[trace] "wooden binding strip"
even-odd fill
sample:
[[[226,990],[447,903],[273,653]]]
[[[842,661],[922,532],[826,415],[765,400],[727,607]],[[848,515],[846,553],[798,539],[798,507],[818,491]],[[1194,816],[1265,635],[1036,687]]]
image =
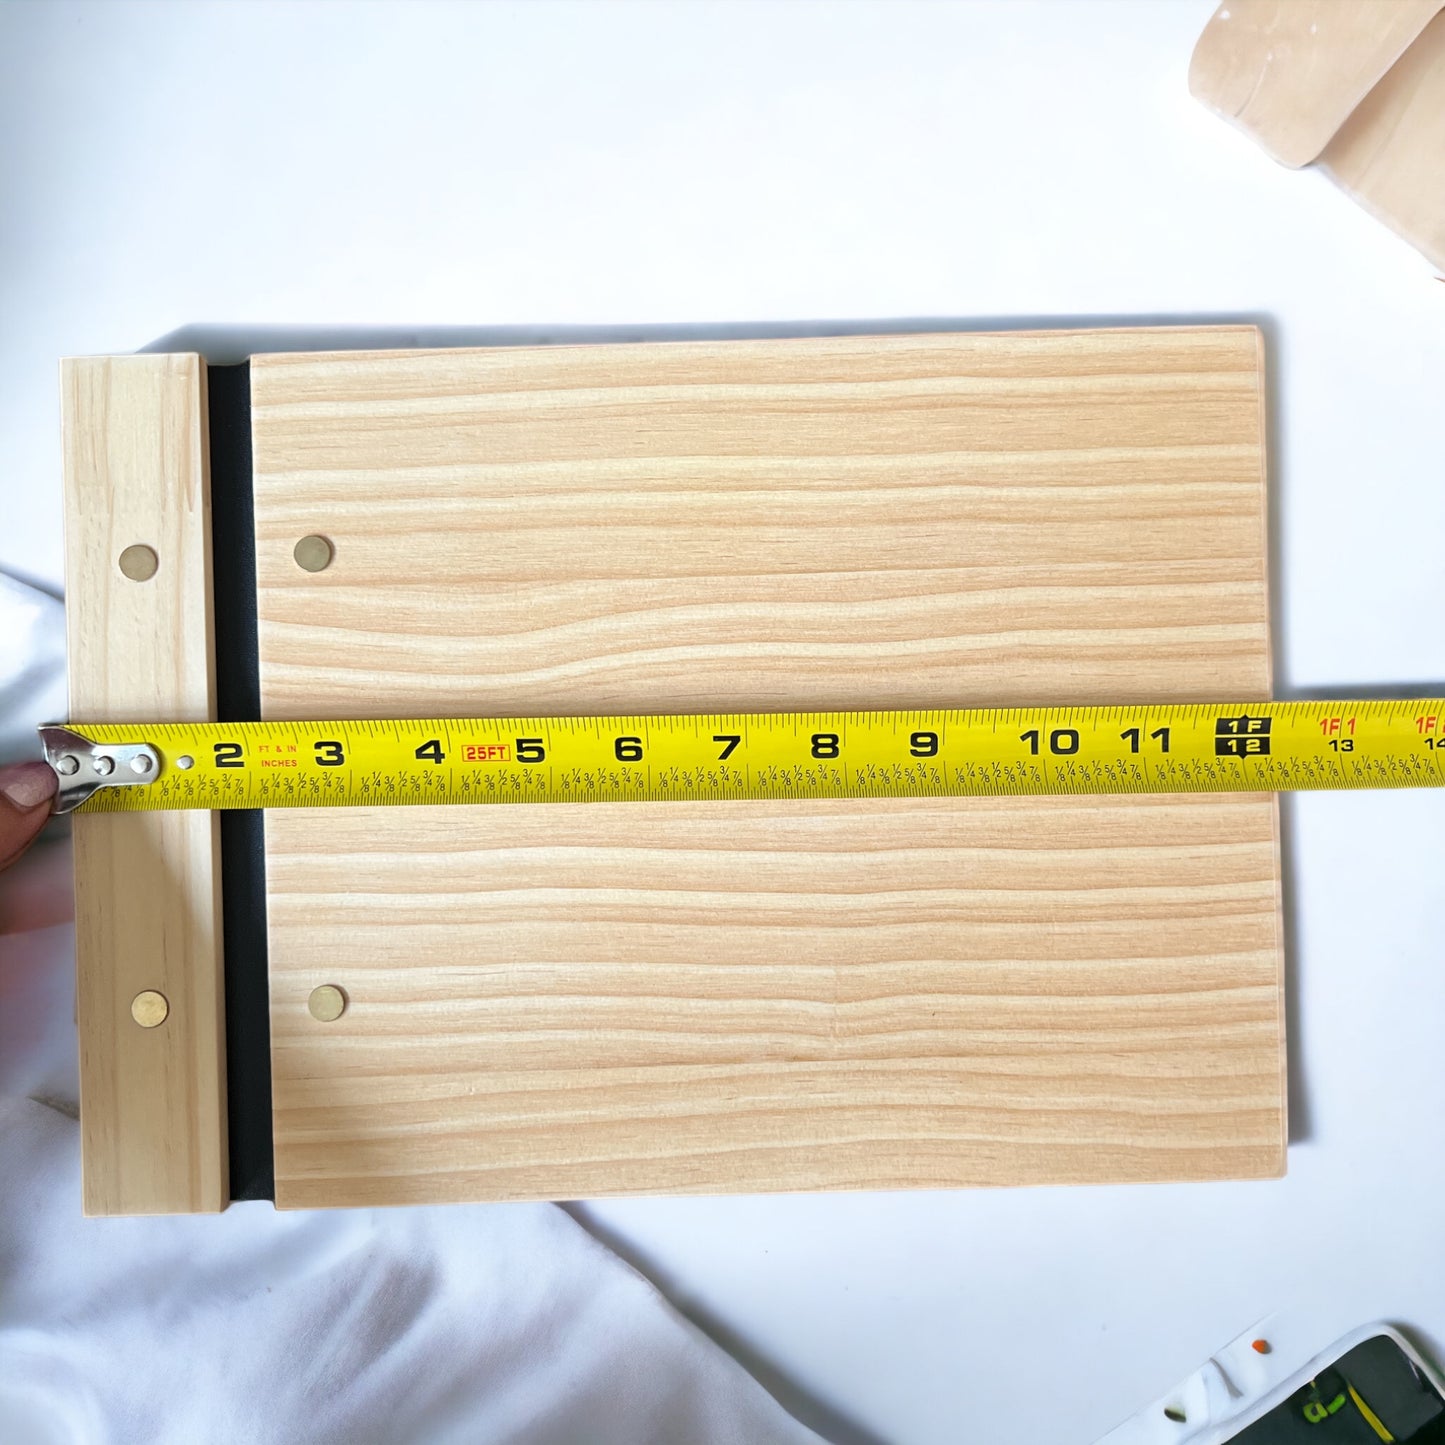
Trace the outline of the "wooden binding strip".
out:
[[[91,1215],[219,1211],[229,1202],[218,832],[215,813],[77,816],[74,821],[77,980],[84,1208]],[[164,717],[199,720],[215,718],[206,370],[199,355],[142,355],[67,360],[61,364],[70,714],[109,722]]]

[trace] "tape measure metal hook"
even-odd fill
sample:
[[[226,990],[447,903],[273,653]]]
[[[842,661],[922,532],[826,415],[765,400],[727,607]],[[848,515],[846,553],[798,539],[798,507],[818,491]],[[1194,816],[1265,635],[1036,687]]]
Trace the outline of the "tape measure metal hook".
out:
[[[58,788],[53,809],[54,813],[68,813],[83,804],[98,790],[105,787],[128,786],[151,781],[161,774],[161,759],[155,748],[146,742],[123,743],[99,743],[59,725],[46,725],[38,729],[46,760],[57,774]]]

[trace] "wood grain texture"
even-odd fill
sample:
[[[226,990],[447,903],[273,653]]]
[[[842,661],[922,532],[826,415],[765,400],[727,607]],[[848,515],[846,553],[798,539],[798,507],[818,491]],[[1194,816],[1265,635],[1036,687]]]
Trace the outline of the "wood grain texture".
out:
[[[1190,93],[1250,135],[1273,158],[1295,168],[1315,161],[1353,112],[1441,9],[1441,0],[1223,0],[1197,42],[1189,70]]]
[[[603,1194],[1275,1175],[1284,1165],[1284,1112],[1278,864],[1273,800],[1193,798],[609,806],[271,814],[267,830],[277,1201],[284,1206]],[[267,717],[952,705],[1266,696],[1269,691],[1260,347],[1250,327],[255,358],[252,369],[262,693]],[[330,567],[310,575],[291,559],[297,538],[317,531],[335,545]],[[310,1018],[305,1000],[323,982],[346,989],[348,1011],[330,1025]]]
[[[92,1215],[215,1211],[229,1202],[217,830],[215,814],[84,815],[74,818],[77,979],[84,1207]],[[100,722],[167,718],[203,720],[214,717],[205,368],[197,355],[69,359],[62,366],[69,688],[71,717]],[[121,574],[118,557],[133,543],[151,547],[160,562],[154,577],[139,583]],[[131,1001],[147,988],[163,993],[170,1010],[160,1027],[142,1028],[131,1017]]]
[[[1351,115],[1321,155],[1321,165],[1351,197],[1422,252],[1437,267],[1445,271],[1445,12],[1439,13]]]
[[[1158,698],[1207,699],[1220,683],[1260,696],[1268,684],[1259,342],[1252,328],[1046,335],[1035,334],[261,358],[253,363],[261,688],[268,716],[300,716],[323,705],[372,716],[380,699],[413,715],[595,711],[852,707],[871,695],[895,705],[1111,699],[1143,684]],[[337,558],[320,574],[297,570],[294,541],[317,530],[332,538]]]

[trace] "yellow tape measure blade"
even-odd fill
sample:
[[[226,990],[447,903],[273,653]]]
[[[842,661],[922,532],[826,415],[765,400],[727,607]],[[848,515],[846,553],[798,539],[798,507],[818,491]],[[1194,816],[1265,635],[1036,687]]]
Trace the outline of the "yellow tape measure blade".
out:
[[[75,724],[41,730],[47,753],[60,778],[62,805],[94,811],[241,808],[897,797],[1171,793],[1420,787],[1445,785],[1445,700],[1427,699],[1354,702],[1239,703],[761,714],[231,723]]]

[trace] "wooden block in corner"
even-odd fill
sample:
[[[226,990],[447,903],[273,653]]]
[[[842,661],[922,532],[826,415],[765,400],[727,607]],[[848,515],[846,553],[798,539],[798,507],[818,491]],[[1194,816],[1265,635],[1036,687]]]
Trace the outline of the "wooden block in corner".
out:
[[[1313,163],[1355,110],[1443,7],[1440,0],[1232,0],[1218,6],[1196,45],[1189,67],[1190,94],[1250,135],[1276,161],[1295,168]]]
[[[1421,251],[1433,265],[1445,271],[1445,92],[1445,13],[1440,12],[1345,122],[1320,156],[1320,165],[1355,201]]]
[[[77,979],[84,1208],[91,1215],[220,1211],[229,1200],[217,820],[213,813],[81,814],[74,818]],[[203,720],[215,717],[205,365],[195,354],[70,359],[61,364],[70,714],[75,721]],[[164,1021],[144,1028],[131,1013],[137,995],[150,991],[165,999]],[[154,575],[137,579],[122,572],[121,554],[131,547],[148,548],[155,561]]]
[[[1272,158],[1294,167],[1316,163],[1356,202],[1418,249],[1434,265],[1445,270],[1445,189],[1439,184],[1440,158],[1445,148],[1445,0],[1228,0],[1220,5],[1194,48],[1188,84],[1194,97],[1251,136]]]

